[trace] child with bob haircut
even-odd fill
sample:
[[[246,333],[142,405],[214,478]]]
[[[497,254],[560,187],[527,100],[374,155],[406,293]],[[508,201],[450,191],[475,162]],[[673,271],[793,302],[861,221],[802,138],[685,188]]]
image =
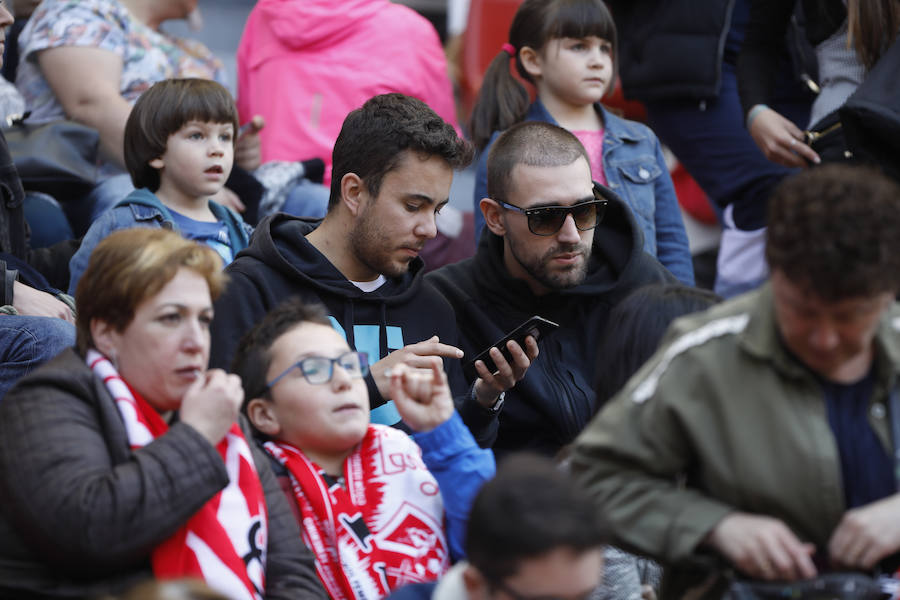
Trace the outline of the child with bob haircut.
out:
[[[494,141],[501,132],[521,121],[544,121],[568,129],[577,137],[587,151],[593,179],[615,191],[629,207],[644,238],[644,250],[656,258],[684,285],[694,285],[694,274],[688,241],[672,181],[657,136],[645,125],[618,117],[603,107],[600,101],[615,88],[617,33],[615,23],[603,0],[525,0],[519,7],[510,26],[509,37],[487,69],[472,115],[470,128],[473,141],[480,154],[476,175],[474,206],[477,238],[485,224],[479,202],[491,194],[487,187],[487,157]],[[511,73],[510,60],[524,80],[534,85],[536,97],[532,104],[528,91]]]
[[[189,78],[165,80],[152,85],[136,102],[128,118],[124,134],[124,158],[136,190],[95,220],[86,234],[79,249],[71,259],[69,292],[73,293],[95,246],[113,231],[134,227],[163,227],[173,229],[185,237],[213,247],[227,266],[239,251],[247,246],[251,229],[235,211],[210,200],[223,187],[231,172],[238,129],[237,111],[231,93],[212,80]]]
[[[245,393],[245,411],[256,430],[268,440],[263,444],[301,525],[303,539],[315,555],[317,573],[330,596],[334,599],[380,599],[404,583],[434,581],[447,570],[450,559],[462,558],[463,538],[471,503],[481,484],[495,475],[493,453],[479,447],[456,412],[440,358],[430,356],[430,369],[413,369],[402,363],[390,373],[391,396],[411,436],[399,429],[370,423],[368,391],[364,379],[368,366],[365,354],[352,351],[343,337],[332,326],[322,306],[293,299],[270,311],[242,340],[231,371],[241,377]]]

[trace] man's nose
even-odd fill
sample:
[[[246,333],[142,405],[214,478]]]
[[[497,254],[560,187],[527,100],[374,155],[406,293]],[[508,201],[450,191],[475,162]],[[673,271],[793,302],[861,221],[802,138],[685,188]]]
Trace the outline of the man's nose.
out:
[[[557,233],[557,238],[560,242],[567,243],[578,243],[580,240],[580,233],[576,226],[574,218],[571,214],[567,214],[563,223],[560,229]]]
[[[811,331],[809,337],[809,343],[814,349],[826,351],[830,350],[837,346],[839,339],[838,331],[831,325],[827,323],[822,323],[816,325]]]
[[[436,218],[436,214],[432,212],[428,212],[428,214],[424,215],[418,222],[414,231],[417,236],[424,237],[427,239],[435,238],[437,233]]]

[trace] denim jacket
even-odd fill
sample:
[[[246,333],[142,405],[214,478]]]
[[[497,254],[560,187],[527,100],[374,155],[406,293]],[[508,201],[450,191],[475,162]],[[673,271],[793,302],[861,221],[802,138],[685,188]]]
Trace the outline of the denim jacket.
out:
[[[694,275],[688,241],[673,184],[656,135],[645,125],[615,116],[598,103],[594,106],[604,121],[603,166],[608,186],[618,194],[630,208],[644,236],[644,250],[655,257],[683,284],[694,286]],[[500,132],[495,132],[478,159],[474,197],[474,213],[477,240],[484,225],[484,219],[479,206],[480,200],[487,197],[487,159],[489,151]],[[557,123],[538,99],[530,107],[524,120]]]
[[[112,232],[122,229],[137,227],[165,228],[178,231],[168,210],[153,193],[145,189],[138,189],[131,193],[117,205],[101,214],[91,225],[80,246],[69,263],[70,275],[69,293],[74,295],[79,280],[87,267],[90,256],[97,244]],[[228,230],[230,243],[235,255],[247,246],[252,227],[243,222],[242,218],[230,209],[210,200],[209,207],[218,220],[224,222]]]

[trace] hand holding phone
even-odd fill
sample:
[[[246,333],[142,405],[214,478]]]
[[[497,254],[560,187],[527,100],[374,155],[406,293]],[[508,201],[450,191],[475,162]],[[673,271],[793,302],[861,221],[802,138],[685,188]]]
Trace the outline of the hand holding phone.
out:
[[[463,367],[467,379],[471,380],[478,377],[475,363],[481,359],[490,373],[497,373],[497,367],[490,355],[491,348],[496,348],[500,351],[507,362],[513,363],[513,358],[507,346],[508,341],[514,341],[522,348],[526,348],[525,339],[529,336],[533,337],[536,342],[560,326],[556,323],[538,316],[533,316],[508,333],[501,339],[482,351]]]

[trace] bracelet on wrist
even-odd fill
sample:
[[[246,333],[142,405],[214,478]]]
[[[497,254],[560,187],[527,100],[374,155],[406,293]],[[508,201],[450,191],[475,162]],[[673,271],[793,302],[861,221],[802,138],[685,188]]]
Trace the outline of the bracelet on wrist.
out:
[[[505,402],[505,391],[500,393],[500,394],[491,407],[484,409],[488,412],[493,415],[499,414]]]

